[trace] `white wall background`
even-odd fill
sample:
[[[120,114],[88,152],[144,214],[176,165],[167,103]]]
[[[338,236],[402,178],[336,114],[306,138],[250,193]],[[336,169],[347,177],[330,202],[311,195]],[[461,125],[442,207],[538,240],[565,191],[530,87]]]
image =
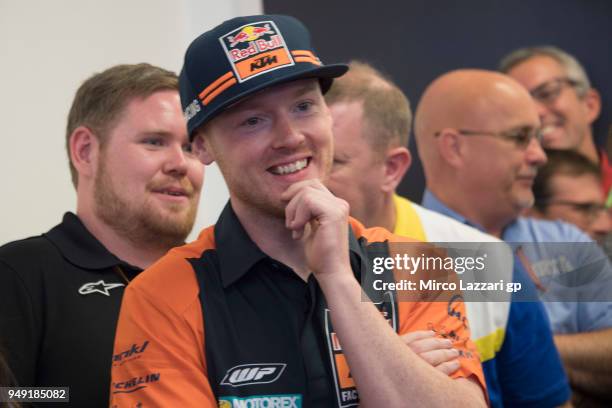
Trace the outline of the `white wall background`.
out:
[[[196,36],[229,18],[240,15],[257,14],[263,12],[260,0],[0,0],[0,245],[13,240],[42,233],[59,222],[64,211],[75,211],[76,196],[72,186],[64,147],[66,118],[74,94],[80,83],[91,75],[116,64],[148,62],[179,73],[185,49]],[[205,226],[214,223],[228,197],[225,185],[216,166],[209,166],[206,170],[204,187],[197,220],[190,241]]]

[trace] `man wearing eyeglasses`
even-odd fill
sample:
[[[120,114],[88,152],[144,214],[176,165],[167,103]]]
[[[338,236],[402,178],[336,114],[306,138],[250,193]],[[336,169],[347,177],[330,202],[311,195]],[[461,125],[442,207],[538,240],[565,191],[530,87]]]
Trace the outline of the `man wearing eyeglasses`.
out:
[[[349,202],[351,215],[368,227],[381,226],[399,235],[457,248],[468,242],[463,248],[470,248],[486,254],[491,269],[487,270],[487,279],[493,280],[492,275],[510,281],[521,282],[525,289],[533,284],[518,259],[513,262],[511,250],[498,239],[410,201],[396,194],[395,190],[410,166],[411,156],[407,148],[412,119],[412,114],[408,99],[392,81],[369,64],[351,60],[348,73],[335,80],[325,97],[333,119],[334,155],[332,170],[326,184],[332,193]],[[570,399],[570,389],[557,351],[554,345],[545,310],[540,301],[525,302],[510,298],[491,302],[476,302],[469,292],[464,292],[466,308],[472,337],[478,349],[483,367],[491,408],[522,406],[547,407],[560,405]],[[453,362],[439,358],[445,354],[439,350],[429,350],[422,356],[442,368],[448,368]],[[422,344],[409,343],[411,348],[432,347],[424,339]],[[528,142],[530,134],[525,132],[521,134]]]
[[[588,236],[570,224],[520,217],[534,203],[532,187],[537,171],[547,160],[539,142],[541,136],[538,110],[529,93],[518,82],[503,74],[480,70],[459,70],[442,75],[427,88],[416,110],[415,128],[418,150],[423,163],[427,188],[423,201],[424,207],[437,211],[496,236],[511,244],[531,276],[545,305],[560,353],[574,390],[600,398],[609,398],[612,382],[612,301],[612,271],[604,253]]]
[[[536,103],[543,128],[543,146],[547,148],[575,150],[584,155],[600,167],[604,192],[608,193],[612,184],[612,167],[604,150],[598,151],[593,138],[592,125],[599,115],[601,108],[600,94],[593,88],[583,67],[574,57],[559,48],[550,46],[541,46],[518,49],[504,57],[500,64],[500,70],[520,82],[530,93]]]
[[[605,198],[601,189],[601,177],[598,167],[584,156],[574,151],[549,149],[545,151],[549,160],[546,165],[540,169],[534,183],[533,189],[535,198],[534,206],[530,211],[531,216],[553,220],[559,219],[574,224],[589,235],[594,240],[601,244],[612,229],[610,217],[605,205]]]

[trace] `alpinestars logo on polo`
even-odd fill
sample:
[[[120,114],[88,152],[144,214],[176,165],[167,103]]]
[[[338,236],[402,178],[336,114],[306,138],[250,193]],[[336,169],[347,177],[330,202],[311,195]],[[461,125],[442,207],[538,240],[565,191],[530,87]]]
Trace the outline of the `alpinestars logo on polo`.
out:
[[[126,286],[122,283],[106,283],[102,280],[98,280],[100,281],[86,283],[79,288],[78,293],[82,295],[86,295],[94,293],[99,293],[108,296],[110,296],[109,290],[119,287]]]

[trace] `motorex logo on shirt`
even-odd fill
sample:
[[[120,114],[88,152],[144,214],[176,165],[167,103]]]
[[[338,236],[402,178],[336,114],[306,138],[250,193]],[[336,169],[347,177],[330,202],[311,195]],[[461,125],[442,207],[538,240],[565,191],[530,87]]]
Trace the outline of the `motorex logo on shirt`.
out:
[[[267,395],[244,397],[243,398],[230,396],[224,396],[219,399],[219,408],[302,408],[302,396],[298,394],[294,394],[292,395]]]
[[[257,384],[271,383],[277,380],[285,369],[286,364],[280,363],[264,363],[262,364],[245,364],[236,366],[229,369],[220,384],[225,385],[229,385],[235,387],[246,385]]]

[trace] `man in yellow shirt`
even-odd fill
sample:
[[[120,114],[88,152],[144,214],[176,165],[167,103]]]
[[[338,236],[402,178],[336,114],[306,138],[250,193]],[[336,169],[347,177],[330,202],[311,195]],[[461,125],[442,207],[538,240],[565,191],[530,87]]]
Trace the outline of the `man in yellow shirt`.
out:
[[[336,80],[326,96],[334,121],[334,165],[327,185],[333,193],[349,202],[351,214],[368,227],[382,226],[401,235],[425,241],[455,243],[475,243],[471,247],[488,253],[490,261],[495,255],[495,274],[505,279],[531,284],[520,264],[513,262],[512,252],[500,240],[451,218],[425,208],[397,195],[395,190],[411,164],[411,156],[407,147],[412,117],[408,100],[399,88],[372,67],[358,62],[351,62],[349,72]],[[465,302],[473,338],[479,350],[492,406],[553,406],[563,404],[569,397],[569,391],[542,306],[539,302]]]

